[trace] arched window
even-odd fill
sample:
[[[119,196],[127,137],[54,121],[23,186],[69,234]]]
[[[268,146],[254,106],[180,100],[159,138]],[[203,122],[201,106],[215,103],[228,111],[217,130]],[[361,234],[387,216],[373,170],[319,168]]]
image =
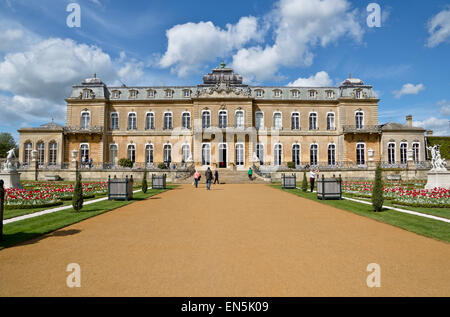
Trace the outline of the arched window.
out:
[[[119,116],[117,112],[113,112],[112,114],[111,112],[111,130],[118,130],[119,128]]]
[[[220,110],[219,113],[219,128],[226,128],[227,126],[227,111],[225,110]]]
[[[117,165],[116,164],[118,152],[118,146],[115,144],[111,144],[109,148],[109,154],[110,164],[113,166]]]
[[[171,112],[167,112],[165,113],[164,114],[164,124],[163,128],[164,130],[168,130],[173,129],[172,114]]]
[[[406,143],[401,143],[400,146],[400,163],[403,164],[407,164],[407,154],[408,144]]]
[[[154,130],[155,128],[155,116],[153,112],[150,112],[146,113],[145,129],[148,130]]]
[[[183,146],[182,144],[182,163],[186,163],[190,156],[190,146],[188,144],[184,144]]]
[[[328,164],[329,166],[333,166],[336,165],[336,148],[335,144],[329,144],[328,147]]]
[[[87,163],[87,162],[89,158],[89,144],[88,144],[85,143],[80,145],[80,158],[81,162],[83,162]]]
[[[235,120],[235,124],[236,128],[244,128],[244,111],[240,110],[238,110],[237,112],[236,110]]]
[[[297,112],[293,112],[291,116],[291,129],[294,130],[299,130],[300,128],[300,114]]]
[[[30,165],[31,161],[32,145],[32,143],[30,142],[26,142],[24,145],[24,152],[23,163],[27,165]]]
[[[128,130],[136,130],[137,128],[137,120],[136,113],[129,113],[128,116]]]
[[[57,157],[57,143],[53,141],[49,143],[49,165],[53,165],[52,166],[56,165]]]
[[[145,148],[145,161],[147,166],[149,166],[153,164],[154,160],[154,148],[152,144],[147,144]]]
[[[313,112],[309,114],[309,130],[317,130],[317,113]]]
[[[38,156],[37,159],[39,167],[44,165],[45,153],[45,146],[43,142],[39,142],[37,145]]]
[[[292,161],[296,164],[294,165],[299,166],[301,164],[300,155],[300,145],[296,143],[297,144],[293,144],[292,149]]]
[[[282,162],[282,144],[278,143],[279,144],[275,144],[274,149],[274,165],[276,166],[280,166]]]
[[[365,144],[361,143],[358,143],[356,147],[356,164],[359,165],[365,165]]]
[[[261,111],[259,111],[255,113],[255,128],[259,130],[264,128],[264,113]]]
[[[317,166],[318,164],[318,145],[316,144],[311,144],[310,147],[310,165],[313,166]]]
[[[169,144],[165,144],[163,150],[163,157],[164,163],[169,166],[172,160],[171,154],[172,146]]]
[[[388,164],[395,164],[396,161],[395,156],[395,143],[389,143],[388,146]]]
[[[209,128],[211,125],[211,114],[209,110],[203,110],[202,113],[202,128]]]
[[[264,145],[262,143],[258,143],[256,146],[256,154],[259,160],[260,164],[260,165],[264,165]]]
[[[135,162],[135,160],[136,148],[134,144],[129,144],[127,147],[127,158],[133,162],[134,164]]]
[[[335,114],[331,112],[327,114],[327,130],[335,130]]]
[[[81,113],[81,129],[89,129],[90,127],[90,113],[86,111],[85,111]]]
[[[209,165],[210,165],[211,159],[210,161],[211,155],[211,145],[208,143],[204,143],[206,144],[202,144],[202,165],[206,166]]]
[[[191,125],[191,121],[190,114],[189,112],[184,112],[182,115],[182,127],[186,129],[190,129]]]
[[[244,146],[242,143],[238,143],[237,145],[236,143],[236,158],[235,156],[236,162],[236,166],[243,166],[244,164]]]
[[[413,159],[415,163],[421,162],[420,161],[420,143],[413,143],[413,149],[412,147],[413,151]]]
[[[364,125],[364,113],[362,111],[358,111],[355,113],[355,117],[356,129],[362,129]]]
[[[281,112],[275,112],[274,115],[273,119],[274,121],[274,126],[273,124],[274,129],[282,129],[282,116]]]

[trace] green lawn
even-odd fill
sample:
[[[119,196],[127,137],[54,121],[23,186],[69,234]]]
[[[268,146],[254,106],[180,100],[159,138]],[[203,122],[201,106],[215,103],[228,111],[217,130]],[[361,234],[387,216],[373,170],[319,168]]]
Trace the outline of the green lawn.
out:
[[[282,189],[281,185],[275,184],[272,187],[289,192],[296,195],[341,209],[382,222],[390,224],[415,233],[439,240],[450,242],[450,224],[436,220],[431,219],[418,216],[401,213],[393,210],[385,209],[381,212],[374,212],[372,206],[347,200],[319,200],[316,193],[304,192],[298,189]]]
[[[65,210],[20,221],[4,225],[3,230],[3,239],[0,243],[0,249],[14,245],[18,243],[56,230],[109,211],[137,201],[146,199],[162,192],[175,188],[175,185],[168,185],[166,190],[157,190],[149,189],[146,194],[140,192],[133,194],[133,201],[111,201],[107,200],[84,206],[80,212],[75,212],[72,208]]]

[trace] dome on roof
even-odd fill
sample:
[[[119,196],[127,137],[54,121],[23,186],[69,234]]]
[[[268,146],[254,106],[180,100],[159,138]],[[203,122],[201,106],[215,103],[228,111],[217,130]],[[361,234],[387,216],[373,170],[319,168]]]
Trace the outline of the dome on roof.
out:
[[[101,80],[98,78],[97,77],[95,73],[94,76],[91,78],[87,78],[83,80],[82,84],[85,85],[99,84],[103,84]]]
[[[362,85],[364,84],[362,80],[357,78],[349,78],[345,80],[341,83],[341,86],[349,86],[358,85]]]

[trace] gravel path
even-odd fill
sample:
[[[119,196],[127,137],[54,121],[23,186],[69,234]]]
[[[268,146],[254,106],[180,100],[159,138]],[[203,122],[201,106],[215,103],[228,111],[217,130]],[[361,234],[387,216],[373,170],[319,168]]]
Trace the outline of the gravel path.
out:
[[[203,187],[195,190],[191,185],[183,185],[174,190],[123,207],[11,248],[0,251],[0,296],[289,296],[450,296],[450,244],[437,241],[312,201],[263,185],[217,185],[209,192]],[[381,288],[369,288],[366,284],[367,273],[366,268],[370,262],[381,265]],[[78,263],[81,268],[81,288],[67,288],[66,283],[68,263]]]

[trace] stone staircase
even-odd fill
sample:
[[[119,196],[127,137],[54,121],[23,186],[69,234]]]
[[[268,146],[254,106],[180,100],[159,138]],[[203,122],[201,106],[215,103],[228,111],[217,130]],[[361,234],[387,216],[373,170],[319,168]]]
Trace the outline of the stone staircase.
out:
[[[271,179],[265,179],[257,175],[253,171],[253,180],[248,179],[248,170],[239,170],[239,171],[228,169],[218,169],[219,175],[219,180],[221,184],[255,184],[253,183],[262,184],[269,184]],[[191,184],[193,181],[193,176],[187,179],[177,180],[176,179],[175,183],[184,183]],[[200,183],[203,184],[205,183],[205,171],[200,171],[201,177]],[[214,169],[212,169],[212,170],[214,174]]]

